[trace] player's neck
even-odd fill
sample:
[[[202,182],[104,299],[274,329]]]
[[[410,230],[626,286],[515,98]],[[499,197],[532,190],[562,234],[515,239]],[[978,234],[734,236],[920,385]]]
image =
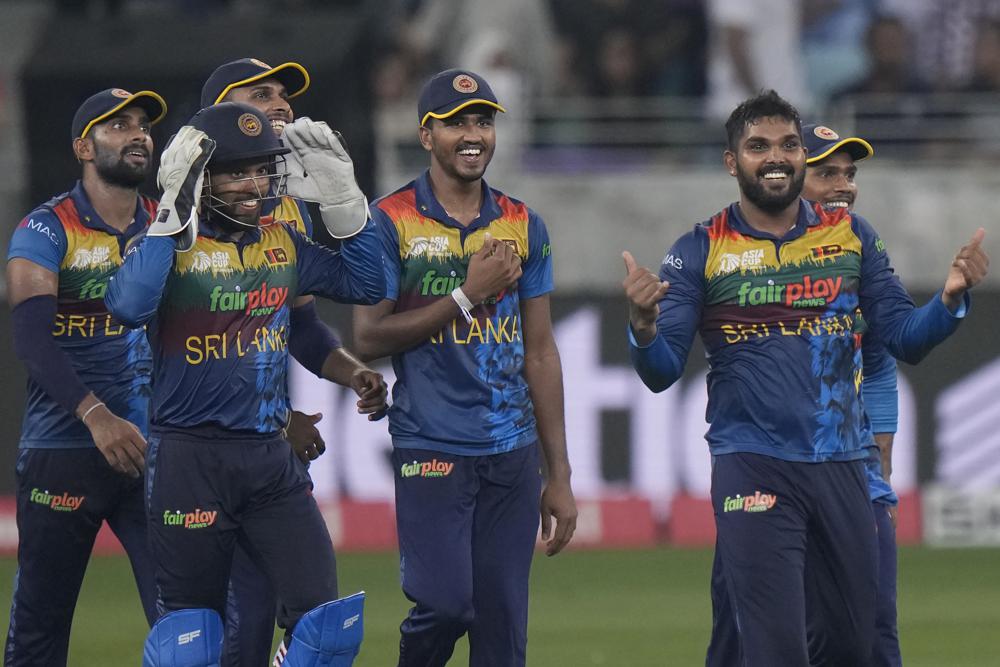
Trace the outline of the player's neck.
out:
[[[739,205],[743,217],[749,226],[756,230],[767,233],[780,238],[790,231],[797,223],[799,208],[799,198],[795,199],[790,205],[778,212],[771,212],[763,210],[742,196]]]
[[[463,181],[449,176],[432,165],[430,172],[430,178],[431,188],[437,200],[449,215],[462,225],[467,226],[479,216],[482,203],[482,180],[478,179],[472,182]]]
[[[123,232],[133,221],[136,209],[137,189],[123,187],[111,184],[101,179],[95,174],[89,172],[84,174],[82,179],[83,187],[94,209],[106,225]]]

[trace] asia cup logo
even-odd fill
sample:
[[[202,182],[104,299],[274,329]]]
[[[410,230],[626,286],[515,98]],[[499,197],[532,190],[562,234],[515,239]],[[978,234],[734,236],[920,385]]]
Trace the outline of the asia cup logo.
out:
[[[470,76],[466,74],[458,74],[453,80],[452,84],[454,89],[459,92],[465,94],[470,94],[475,93],[478,89],[478,83]]]
[[[252,137],[260,135],[262,130],[262,125],[257,116],[251,113],[244,113],[238,118],[237,123],[240,130],[246,135]]]
[[[839,135],[831,129],[825,126],[817,126],[814,130],[814,134],[818,137],[825,140],[835,140],[839,139]]]

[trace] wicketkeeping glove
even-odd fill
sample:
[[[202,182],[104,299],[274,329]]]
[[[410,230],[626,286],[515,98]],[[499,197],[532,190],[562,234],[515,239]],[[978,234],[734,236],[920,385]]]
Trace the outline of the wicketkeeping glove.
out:
[[[296,198],[319,203],[321,215],[325,226],[332,236],[339,239],[351,237],[363,228],[368,218],[367,201],[355,178],[353,163],[337,134],[324,122],[319,122],[303,117],[285,126],[281,139],[292,152],[285,156],[286,184],[288,194]]]
[[[215,149],[216,143],[203,132],[191,126],[183,126],[173,138],[163,153],[157,176],[157,183],[163,191],[155,218],[147,232],[148,236],[176,236],[177,250],[183,252],[190,250],[197,238],[198,228],[198,206],[205,175],[205,167]]]

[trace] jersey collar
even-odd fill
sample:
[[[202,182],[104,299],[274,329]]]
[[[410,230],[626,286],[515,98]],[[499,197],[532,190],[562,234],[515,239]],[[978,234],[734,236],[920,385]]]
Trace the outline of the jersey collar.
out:
[[[743,235],[758,238],[777,240],[791,240],[802,236],[808,227],[812,227],[820,223],[820,219],[808,201],[800,198],[797,219],[794,227],[789,230],[786,234],[780,237],[756,229],[749,225],[743,217],[738,202],[731,203],[728,210],[728,223],[731,228]]]
[[[445,225],[463,230],[470,231],[487,226],[502,215],[500,207],[492,190],[487,184],[485,180],[480,180],[483,192],[479,216],[467,226],[461,224],[451,217],[436,198],[432,189],[428,169],[415,182],[415,197],[416,207],[420,215],[433,219]]]
[[[132,222],[123,232],[107,224],[95,210],[80,180],[78,180],[70,194],[79,218],[80,224],[88,228],[105,232],[112,235],[130,238],[137,234],[146,227],[149,221],[149,214],[143,205],[141,197],[136,196],[136,206]]]

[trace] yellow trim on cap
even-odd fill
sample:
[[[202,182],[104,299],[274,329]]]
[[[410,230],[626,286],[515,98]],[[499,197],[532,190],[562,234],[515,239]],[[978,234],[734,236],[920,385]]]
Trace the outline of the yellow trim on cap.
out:
[[[219,95],[212,104],[219,104],[233,89],[245,86],[265,78],[271,77],[277,72],[290,68],[296,69],[304,76],[304,84],[301,89],[293,93],[288,93],[288,100],[301,95],[309,88],[311,81],[310,77],[306,69],[300,64],[293,62],[287,62],[280,65],[248,78],[229,84]]]
[[[471,99],[459,105],[448,113],[440,114],[432,112],[427,112],[421,120],[420,127],[424,126],[429,117],[441,120],[445,119],[455,114],[459,111],[469,106],[477,104],[482,104],[494,108],[502,113],[506,113],[505,109],[499,104],[483,99]]]
[[[866,140],[856,137],[849,137],[839,141],[823,153],[816,156],[808,156],[806,163],[811,164],[824,159],[840,148],[849,143],[857,143],[864,147],[868,153],[866,156],[859,158],[855,161],[860,161],[868,158],[874,155],[873,147]]]
[[[153,91],[144,90],[131,95],[115,107],[90,121],[83,129],[79,138],[85,138],[92,127],[115,114],[120,110],[131,104],[136,99],[142,97],[149,97],[157,101],[161,107],[161,111],[160,115],[150,121],[150,125],[155,125],[167,114],[167,106],[163,98]]]

